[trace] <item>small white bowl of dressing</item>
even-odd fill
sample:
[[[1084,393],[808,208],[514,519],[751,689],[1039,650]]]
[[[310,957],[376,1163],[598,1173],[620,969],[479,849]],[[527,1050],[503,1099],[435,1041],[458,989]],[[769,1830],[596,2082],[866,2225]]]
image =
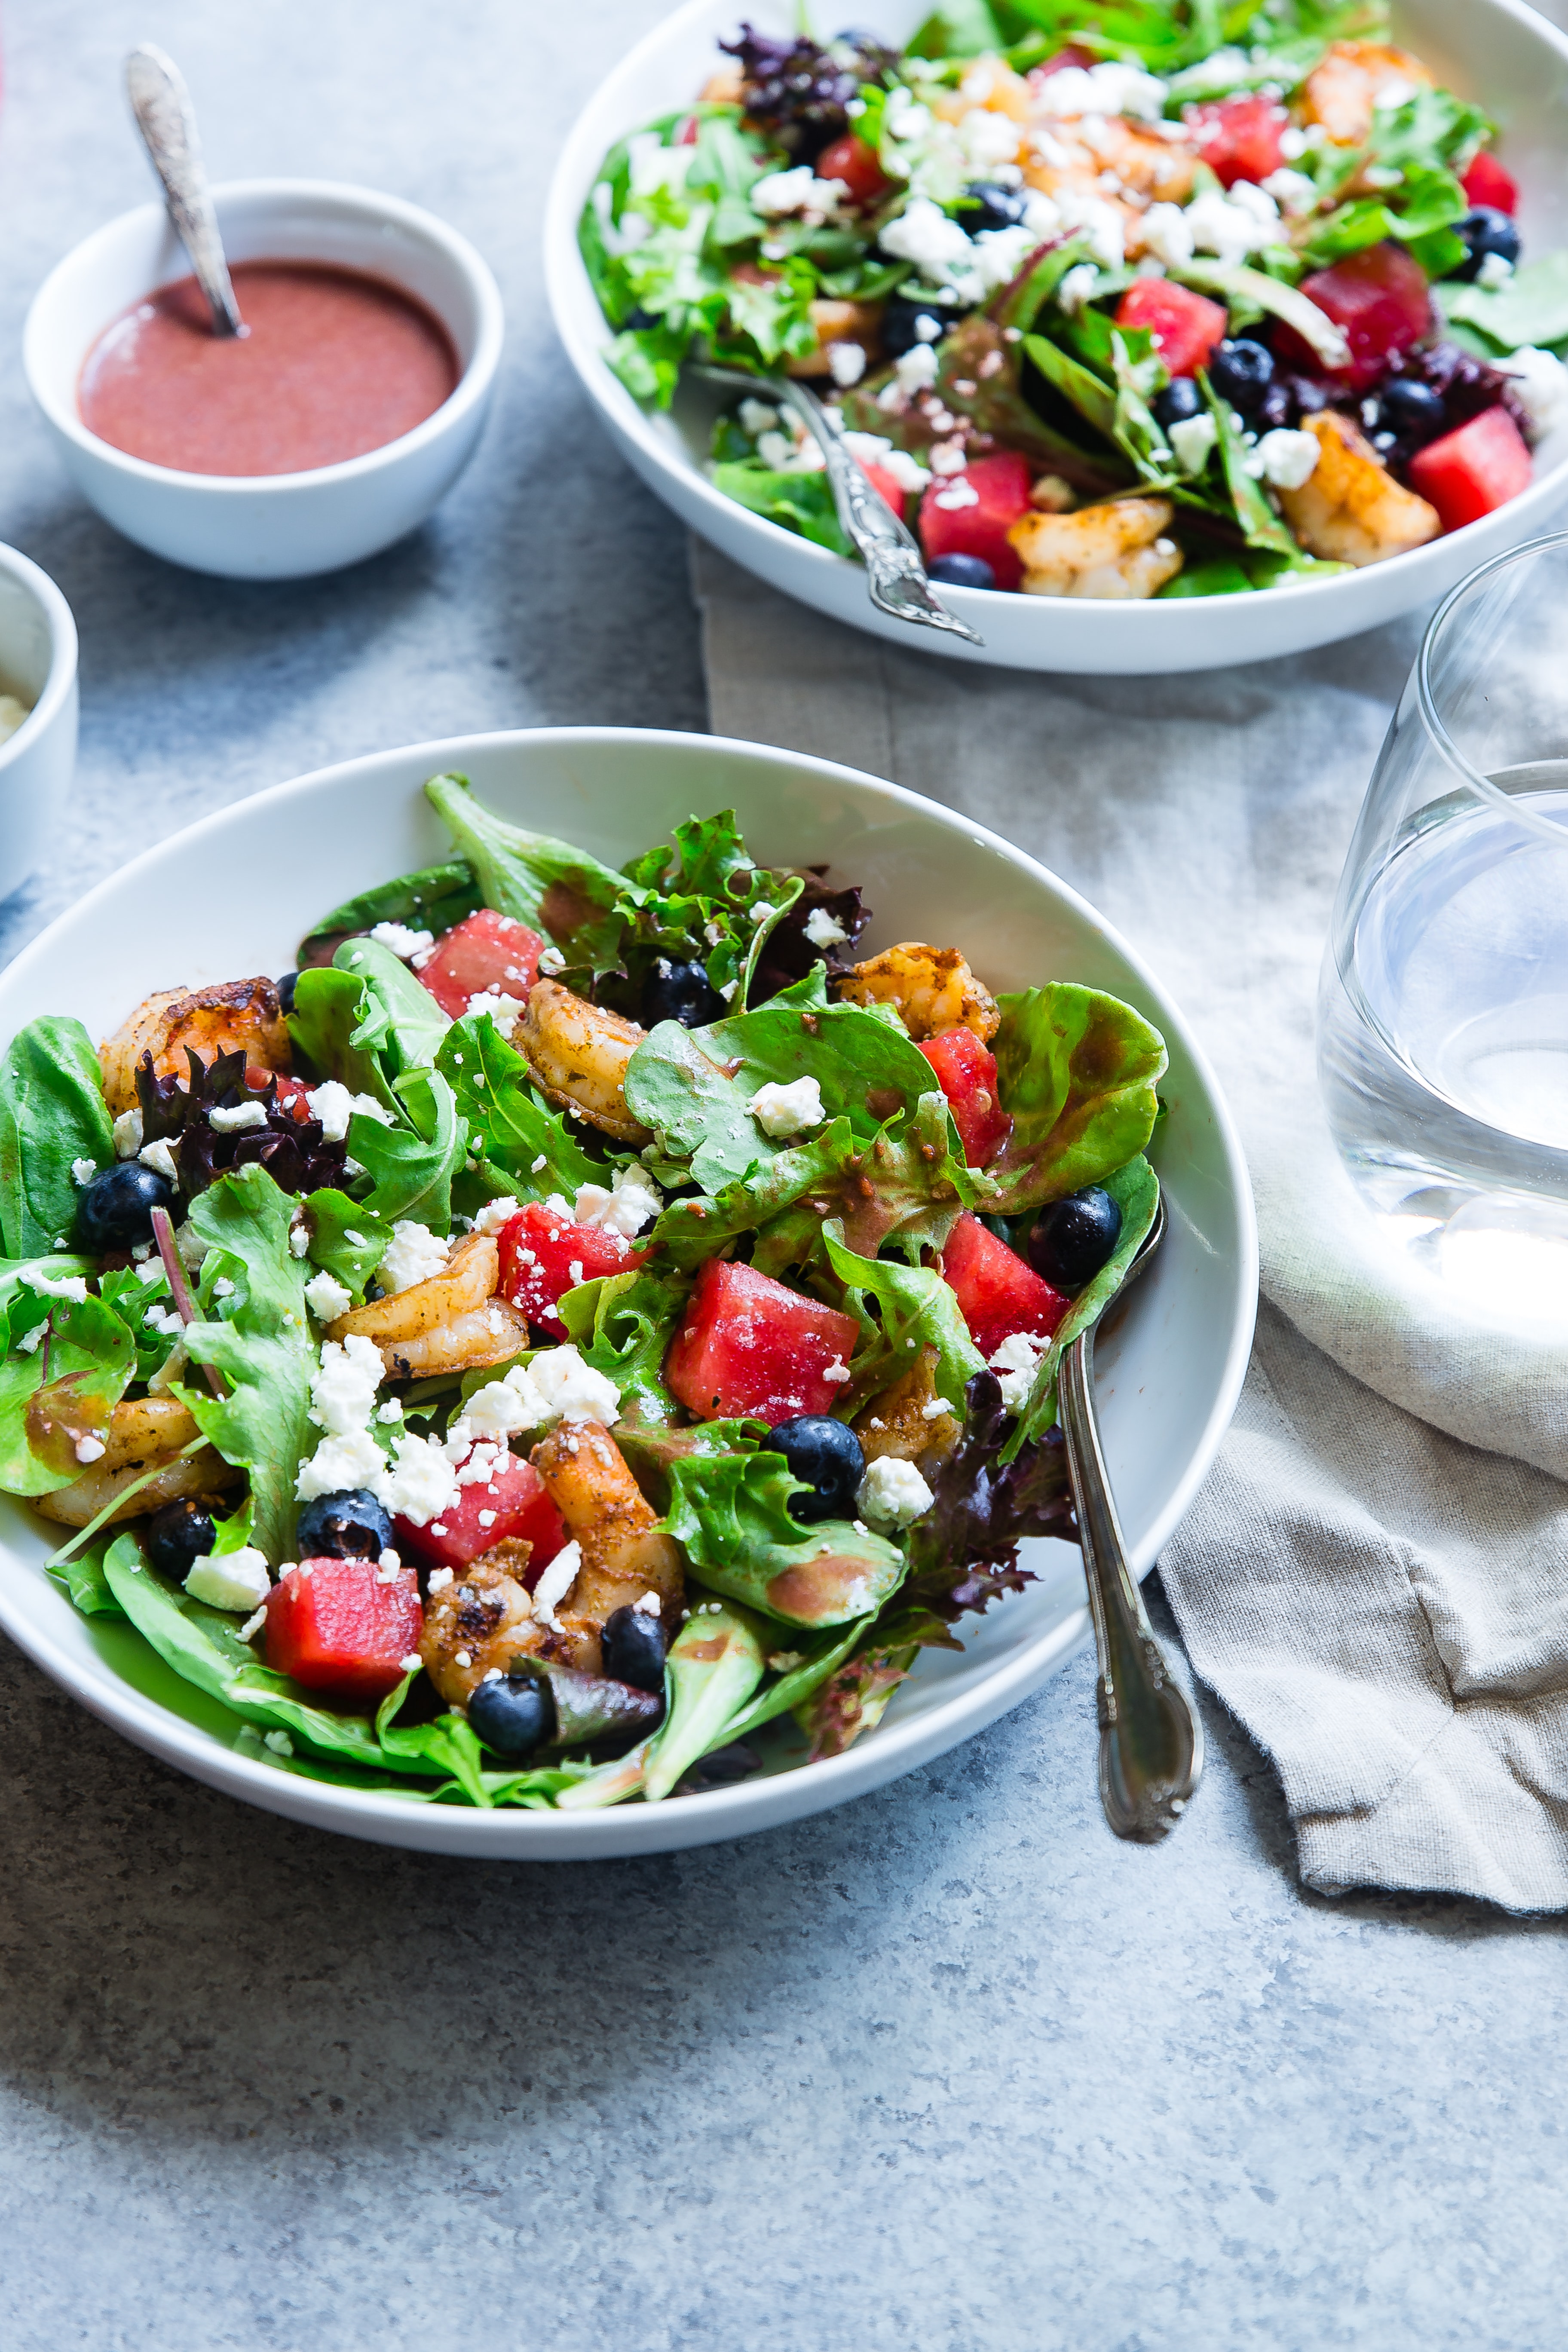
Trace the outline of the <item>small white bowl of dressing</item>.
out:
[[[468,241],[427,212],[390,195],[326,182],[258,180],[215,187],[215,205],[243,314],[249,280],[259,320],[247,342],[217,341],[202,318],[185,323],[183,351],[170,352],[189,262],[161,203],[150,203],[99,229],[58,263],[33,299],[22,350],[29,386],[62,461],[83,495],[111,525],[150,551],[193,569],[244,579],[296,578],[335,570],[379,551],[423,523],[470,459],[488,414],[505,331],[500,296],[489,268]],[[295,305],[300,375],[268,379],[269,397],[243,416],[225,398],[275,350],[283,314],[261,308],[289,279],[297,293],[357,289],[366,341],[362,366],[348,365],[308,378],[316,323]],[[403,404],[376,400],[387,345],[374,340],[401,315],[408,333],[444,355],[444,372]],[[365,395],[366,432],[332,440],[353,393]],[[230,417],[233,470],[211,427],[216,408]],[[161,367],[166,399],[161,419],[144,393]],[[173,368],[185,368],[189,402],[182,417]]]
[[[74,773],[78,730],[78,638],[72,613],[58,587],[40,568],[16,551],[0,544],[0,902],[9,898],[44,861],[55,844]]]

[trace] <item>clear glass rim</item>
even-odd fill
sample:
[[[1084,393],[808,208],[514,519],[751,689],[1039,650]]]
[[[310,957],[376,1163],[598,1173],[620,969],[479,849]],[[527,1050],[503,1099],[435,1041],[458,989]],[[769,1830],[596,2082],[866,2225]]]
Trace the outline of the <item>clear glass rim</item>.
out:
[[[1568,829],[1522,804],[1472,765],[1451,738],[1439,714],[1432,677],[1432,666],[1438,641],[1453,612],[1493,575],[1516,563],[1551,551],[1568,551],[1568,530],[1543,534],[1506,550],[1475,569],[1450,590],[1430,620],[1424,634],[1415,666],[1417,701],[1422,722],[1438,754],[1476,797],[1496,806],[1520,826],[1547,839],[1558,849],[1568,847]]]

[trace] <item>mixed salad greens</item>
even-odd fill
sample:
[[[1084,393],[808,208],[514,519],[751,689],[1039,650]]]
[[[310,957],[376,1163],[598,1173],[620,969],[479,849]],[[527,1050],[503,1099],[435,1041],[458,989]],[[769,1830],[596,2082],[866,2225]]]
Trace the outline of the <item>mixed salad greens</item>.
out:
[[[1492,151],[1493,124],[1389,39],[1383,0],[943,0],[900,52],[863,33],[775,38],[744,25],[694,104],[654,121],[607,155],[580,224],[580,248],[613,337],[607,362],[640,402],[668,406],[687,362],[813,379],[877,490],[918,529],[931,577],[955,586],[1118,599],[1247,593],[1387,559],[1490,512],[1530,484],[1532,444],[1568,414],[1568,249],[1522,259],[1513,179]],[[714,425],[709,470],[722,493],[786,529],[848,555],[817,445],[787,406],[753,394],[729,405]]]
[[[425,788],[453,835],[450,860],[371,888],[321,919],[288,975],[157,992],[100,1048],[74,1019],[32,1021],[0,1059],[0,1486],[67,1531],[48,1570],[113,1645],[138,1637],[202,1696],[199,1719],[277,1769],[424,1801],[571,1810],[689,1791],[775,1763],[837,1753],[874,1726],[924,1646],[958,1647],[964,1615],[1027,1583],[1019,1539],[1073,1531],[1055,1402],[1060,1350],[1112,1294],[1153,1219],[1159,1190],[1146,1157],[1166,1055],[1158,1034],[1128,1004],[1063,980],[993,999],[957,949],[910,941],[856,961],[868,914],[855,886],[752,861],[729,812],[694,819],[620,870],[494,814],[454,775]],[[754,1740],[771,1724],[795,1736],[788,1755]]]

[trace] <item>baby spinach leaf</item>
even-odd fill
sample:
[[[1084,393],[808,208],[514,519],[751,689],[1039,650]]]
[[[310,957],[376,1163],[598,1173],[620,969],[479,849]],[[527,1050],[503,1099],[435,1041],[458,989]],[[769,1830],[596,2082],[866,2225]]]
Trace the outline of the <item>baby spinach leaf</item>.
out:
[[[113,1308],[131,1331],[135,1348],[134,1380],[144,1382],[152,1379],[172,1352],[178,1332],[160,1328],[148,1318],[156,1312],[160,1319],[173,1312],[172,1296],[160,1263],[155,1258],[147,1262],[155,1269],[150,1282],[142,1279],[142,1269],[136,1266],[106,1270],[100,1278],[99,1294],[104,1304]]]
[[[680,1277],[641,1269],[587,1282],[563,1295],[557,1310],[586,1363],[615,1381],[621,1391],[621,1411],[645,1424],[672,1420],[676,1409],[662,1380],[663,1361],[685,1308],[691,1285]]]
[[[581,1185],[608,1182],[609,1169],[583,1150],[562,1117],[544,1105],[532,1087],[528,1062],[502,1035],[490,1013],[466,1016],[449,1028],[437,1054],[437,1067],[452,1087],[458,1110],[468,1124],[471,1148],[507,1174],[506,1187],[521,1202],[542,1201],[557,1192],[572,1200]]]
[[[754,1619],[746,1612],[721,1602],[699,1604],[670,1646],[667,1663],[668,1714],[650,1745],[641,1777],[642,1791],[647,1801],[658,1801],[668,1796],[689,1767],[710,1749],[715,1735],[753,1692],[763,1673],[763,1639]]]
[[[940,1360],[934,1377],[937,1390],[962,1421],[966,1382],[985,1367],[966,1327],[954,1293],[937,1267],[868,1259],[845,1244],[841,1228],[832,1222],[824,1230],[831,1269],[846,1286],[845,1307],[858,1317],[870,1345],[858,1349],[851,1363],[852,1382],[841,1394],[837,1410],[846,1415],[906,1370],[912,1354],[927,1343],[935,1346]],[[874,1299],[879,1313],[873,1318],[867,1305]]]
[[[1029,1394],[1000,1457],[1004,1465],[1016,1459],[1025,1444],[1038,1441],[1058,1421],[1057,1381],[1062,1355],[1081,1331],[1097,1321],[1124,1280],[1129,1267],[1153,1223],[1159,1202],[1159,1184],[1148,1160],[1140,1155],[1099,1181],[1121,1209],[1122,1222],[1115,1252],[1089,1285],[1077,1296],[1041,1360]]]
[[[81,1614],[122,1617],[126,1614],[110,1589],[104,1572],[103,1561],[112,1538],[107,1532],[79,1553],[61,1562],[58,1567],[51,1564],[47,1570],[53,1580],[63,1585],[73,1605]]]
[[[115,1153],[98,1058],[88,1033],[79,1022],[62,1016],[45,1016],[26,1025],[12,1040],[0,1061],[0,1245],[6,1256],[26,1260],[66,1244],[76,1215],[77,1187],[71,1172],[74,1160],[88,1160],[99,1168],[112,1164]]]
[[[1543,348],[1562,345],[1568,337],[1568,247],[1564,247],[1521,265],[1505,285],[1492,289],[1474,283],[1441,289],[1441,301],[1447,317],[1480,330],[1498,347],[1508,352],[1529,345]]]
[[[79,1440],[103,1439],[114,1407],[136,1373],[136,1349],[130,1328],[114,1309],[91,1295],[82,1301],[39,1297],[37,1316],[20,1307],[22,1294],[12,1307],[12,1328],[19,1332],[24,1312],[34,1328],[47,1318],[42,1341],[28,1351],[12,1353],[0,1368],[0,1490],[30,1496],[54,1491],[81,1477],[85,1465],[75,1450]]]
[[[328,966],[301,971],[297,982],[294,1007],[287,1022],[296,1055],[321,1079],[336,1079],[354,1094],[367,1094],[395,1113],[397,1104],[383,1058],[384,1032],[377,1019],[367,1019],[368,992],[363,978],[356,972]]]
[[[476,910],[482,902],[472,869],[466,859],[455,859],[380,884],[348,899],[319,920],[301,943],[299,955],[302,965],[327,963],[343,935],[366,931],[384,920],[427,929],[437,937]]]
[[[719,463],[710,471],[714,486],[721,494],[752,512],[840,556],[852,557],[854,547],[839,520],[827,476],[822,471],[802,472],[773,470],[758,462]]]
[[[804,1489],[781,1454],[761,1451],[671,1459],[668,1466],[671,1504],[663,1527],[681,1543],[704,1580],[716,1591],[792,1624],[816,1629],[871,1613],[903,1579],[903,1553],[886,1538],[843,1521],[826,1521],[805,1529],[788,1514],[789,1496]]]
[[[316,1354],[310,1339],[304,1298],[305,1266],[289,1249],[289,1233],[293,1204],[261,1167],[250,1165],[221,1177],[192,1203],[189,1220],[197,1235],[222,1256],[221,1272],[236,1287],[219,1305],[216,1319],[193,1321],[186,1328],[185,1345],[196,1364],[211,1364],[223,1375],[231,1393],[220,1400],[195,1383],[180,1391],[201,1428],[226,1462],[248,1469],[255,1511],[255,1542],[273,1566],[292,1556],[296,1472],[315,1434],[309,1417]]]
[[[387,1082],[395,1087],[397,1077],[432,1065],[451,1023],[440,1005],[401,959],[379,941],[358,938],[344,940],[334,953],[334,968],[353,973],[364,985],[361,1026],[352,1042],[376,1054]]]
[[[1014,1120],[1012,1136],[990,1171],[1003,1186],[997,1213],[1013,1215],[1097,1181],[1142,1150],[1152,1131],[1157,1110],[1155,1083],[1167,1066],[1164,1045],[1157,1031],[1131,1007],[1104,993],[1071,983],[1056,982],[999,998],[1003,1020],[993,1044],[998,1065],[1002,1103]]]
[[[458,1114],[452,1090],[438,1071],[415,1069],[395,1082],[395,1097],[411,1116],[413,1126],[388,1127],[361,1113],[350,1119],[349,1152],[371,1176],[373,1186],[366,1205],[389,1225],[401,1219],[417,1221],[444,1234],[450,1228],[452,1181],[463,1166],[467,1150],[468,1127]]]
[[[617,909],[626,895],[636,891],[625,877],[572,845],[507,824],[475,798],[466,778],[455,774],[432,777],[424,789],[473,867],[488,907],[543,931],[563,950],[570,968],[584,967],[595,973],[614,969],[619,961],[623,919]]]

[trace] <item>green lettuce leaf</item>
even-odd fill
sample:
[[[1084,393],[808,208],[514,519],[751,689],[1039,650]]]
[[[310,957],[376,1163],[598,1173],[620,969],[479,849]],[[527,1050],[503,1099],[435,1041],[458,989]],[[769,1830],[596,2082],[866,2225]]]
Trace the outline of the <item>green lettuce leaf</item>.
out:
[[[843,1521],[826,1521],[805,1529],[787,1511],[790,1496],[805,1490],[781,1454],[761,1451],[676,1458],[668,1464],[671,1507],[662,1525],[683,1546],[704,1582],[721,1593],[791,1624],[816,1630],[874,1612],[896,1588],[905,1573],[904,1553],[886,1538]]]
[[[719,492],[752,512],[840,556],[852,557],[855,550],[839,520],[826,473],[772,470],[759,462],[721,462],[711,467],[710,478]]]
[[[0,1490],[28,1496],[49,1493],[72,1483],[82,1475],[84,1465],[75,1451],[78,1440],[103,1439],[114,1408],[136,1372],[136,1344],[128,1324],[113,1308],[90,1294],[83,1302],[40,1296],[21,1290],[12,1302],[11,1319],[14,1337],[47,1321],[44,1339],[30,1351],[12,1353],[0,1368]]]
[[[667,1662],[668,1711],[664,1724],[648,1745],[641,1777],[642,1793],[649,1802],[667,1797],[688,1768],[708,1751],[716,1735],[754,1690],[763,1673],[764,1638],[750,1613],[721,1602],[695,1604],[693,1612],[671,1645]]]
[[[1116,1250],[1089,1284],[1077,1296],[1042,1359],[1028,1396],[1000,1457],[1005,1465],[1016,1459],[1024,1444],[1037,1443],[1058,1421],[1057,1383],[1061,1358],[1078,1335],[1099,1318],[1125,1279],[1128,1269],[1154,1222],[1160,1196],[1158,1181],[1147,1160],[1140,1155],[1099,1181],[1121,1209],[1122,1222]]]
[[[544,932],[563,950],[569,970],[610,971],[618,964],[624,922],[618,908],[632,887],[626,878],[573,845],[508,824],[476,799],[465,777],[443,774],[428,781],[425,791],[474,869],[487,906]]]
[[[297,980],[294,1007],[287,1021],[297,1060],[315,1077],[338,1080],[355,1094],[367,1094],[395,1115],[399,1108],[381,1052],[384,1040],[379,1024],[367,1018],[368,992],[363,977],[355,972],[329,966],[302,971]]]
[[[334,968],[353,973],[364,985],[361,1024],[353,1043],[377,1055],[386,1082],[395,1087],[398,1077],[433,1064],[450,1024],[449,1018],[405,962],[382,943],[368,939],[355,938],[343,940],[334,953]]]
[[[630,984],[631,1010],[639,1004],[641,989],[657,958],[702,962],[711,986],[746,1003],[758,959],[772,930],[803,892],[802,876],[758,866],[747,851],[732,810],[721,810],[709,816],[687,820],[674,829],[673,846],[659,845],[627,864],[626,875],[638,897],[624,908],[628,928],[622,956]]]
[[[63,1586],[74,1607],[83,1615],[124,1618],[125,1612],[110,1589],[104,1571],[104,1560],[112,1538],[107,1531],[80,1552],[58,1564],[47,1564],[47,1572],[53,1580]]]
[[[148,1382],[162,1367],[176,1344],[177,1333],[152,1327],[147,1317],[155,1307],[166,1315],[173,1310],[172,1294],[161,1265],[155,1259],[148,1261],[157,1269],[152,1281],[142,1281],[137,1265],[106,1270],[99,1279],[99,1295],[105,1305],[112,1308],[130,1330],[135,1345],[134,1381]]]
[[[452,1089],[437,1071],[414,1069],[396,1081],[394,1095],[414,1121],[412,1126],[388,1127],[362,1113],[351,1118],[348,1139],[349,1154],[368,1172],[373,1184],[365,1205],[389,1225],[399,1220],[415,1220],[444,1234],[450,1228],[452,1183],[463,1166],[468,1148],[467,1123],[458,1116]]]
[[[1568,341],[1568,248],[1561,248],[1521,266],[1507,284],[1492,289],[1472,283],[1435,289],[1447,318],[1479,329],[1499,351],[1509,352],[1525,346],[1557,347]]]
[[[641,1269],[589,1281],[564,1294],[557,1311],[586,1363],[615,1381],[621,1391],[621,1412],[646,1426],[673,1420],[676,1408],[662,1379],[663,1361],[685,1308],[691,1285],[679,1276]]]
[[[357,1304],[363,1304],[365,1289],[391,1240],[391,1227],[367,1202],[357,1202],[335,1188],[322,1188],[308,1195],[303,1203],[310,1236],[307,1255],[313,1267],[331,1273],[349,1289]]]
[[[1000,998],[1002,1022],[993,1044],[998,1065],[1002,1104],[1014,1120],[1012,1136],[990,1170],[1003,1186],[996,1212],[1010,1216],[1096,1182],[1144,1150],[1159,1109],[1154,1087],[1168,1060],[1161,1035],[1140,1013],[1113,997],[1071,983],[1055,982]]]
[[[100,1168],[112,1164],[115,1153],[98,1058],[88,1033],[79,1022],[62,1016],[46,1016],[26,1025],[12,1040],[0,1061],[0,1246],[7,1257],[31,1260],[67,1244],[75,1218],[78,1189],[71,1172],[73,1161],[86,1159]]]
[[[583,1150],[563,1118],[544,1105],[532,1087],[528,1062],[501,1034],[491,1014],[467,1015],[449,1028],[437,1055],[437,1068],[449,1084],[474,1150],[507,1176],[504,1188],[522,1202],[542,1201],[556,1192],[571,1200],[583,1183],[608,1183],[611,1171]]]
[[[824,1229],[826,1250],[833,1271],[846,1286],[845,1307],[859,1318],[868,1346],[858,1347],[850,1366],[853,1381],[842,1392],[836,1409],[846,1417],[907,1369],[911,1354],[927,1344],[936,1347],[939,1360],[934,1377],[936,1389],[962,1422],[965,1410],[964,1390],[970,1378],[984,1369],[984,1360],[972,1340],[954,1293],[937,1267],[867,1259],[847,1245],[836,1222]],[[867,1302],[875,1300],[878,1316],[869,1314]]]
[[[300,947],[301,964],[327,962],[342,935],[366,931],[384,920],[427,929],[437,937],[478,909],[482,901],[472,869],[465,859],[455,859],[377,885],[352,898],[317,921]]]

